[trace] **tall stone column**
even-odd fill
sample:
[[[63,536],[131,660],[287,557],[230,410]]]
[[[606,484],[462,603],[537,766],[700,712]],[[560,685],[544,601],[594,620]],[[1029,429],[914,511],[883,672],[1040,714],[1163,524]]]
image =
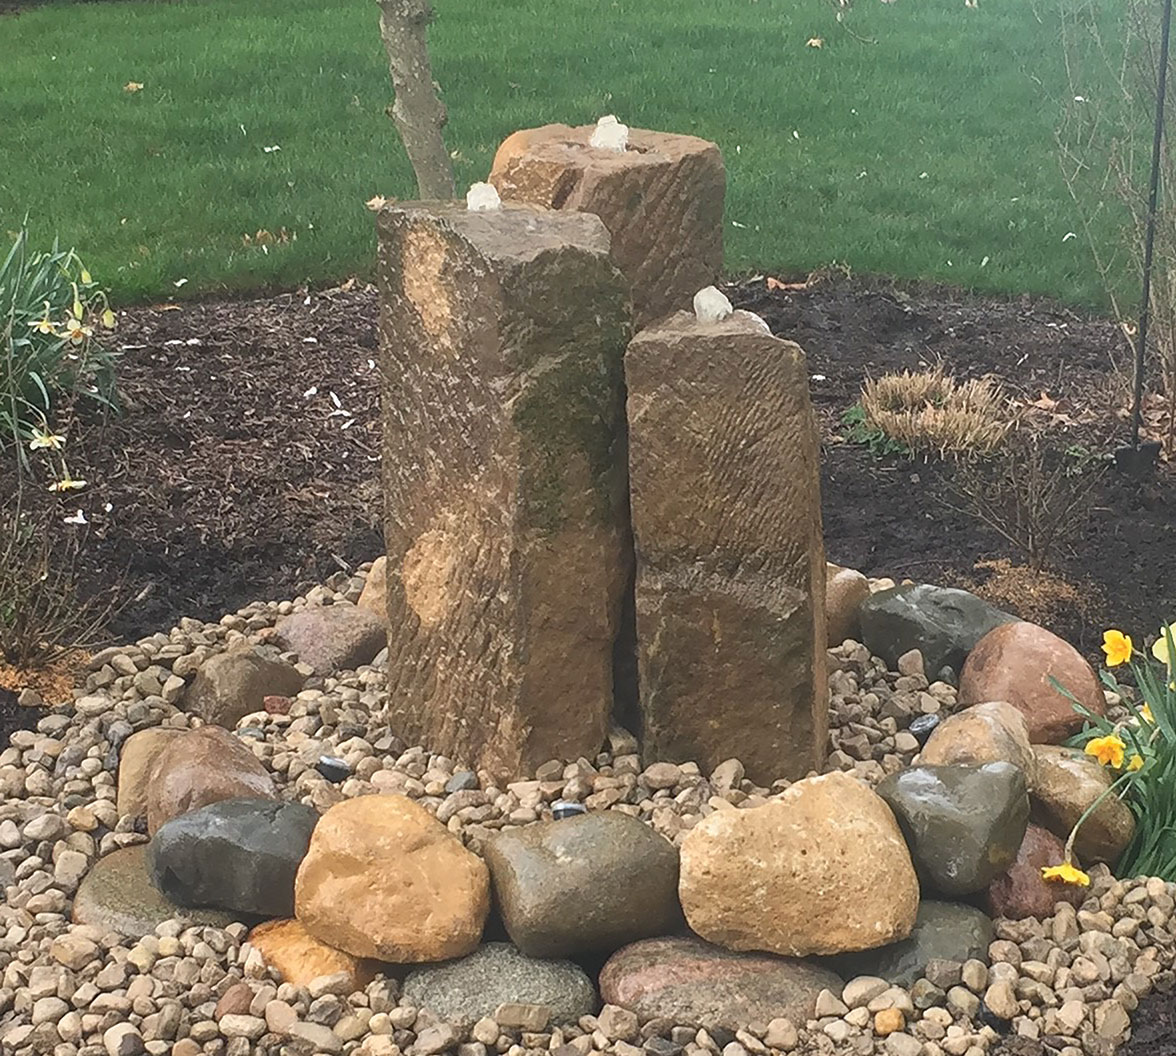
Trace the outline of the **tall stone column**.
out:
[[[723,262],[723,216],[726,174],[719,149],[714,143],[692,136],[637,129],[630,130],[627,149],[618,151],[590,145],[595,126],[572,127],[554,124],[515,132],[500,145],[489,176],[504,200],[527,203],[553,209],[586,211],[600,216],[611,234],[613,257],[632,285],[635,321],[639,328],[690,305],[694,292],[718,280]]]
[[[821,529],[817,436],[804,353],[797,344],[772,337],[758,317],[739,311],[720,321],[703,322],[682,312],[637,335],[626,354],[632,517],[637,559],[636,600],[640,692],[645,760],[696,761],[708,769],[729,758],[741,759],[750,778],[763,785],[782,777],[797,779],[823,763],[828,727],[824,614],[825,562]]]
[[[608,232],[596,216],[513,206],[477,213],[455,203],[402,203],[383,208],[378,218],[389,644],[390,717],[394,731],[409,740],[507,778],[526,774],[548,759],[595,755],[606,735],[612,704],[612,649],[629,564],[621,361],[632,329],[628,284],[610,261]]]

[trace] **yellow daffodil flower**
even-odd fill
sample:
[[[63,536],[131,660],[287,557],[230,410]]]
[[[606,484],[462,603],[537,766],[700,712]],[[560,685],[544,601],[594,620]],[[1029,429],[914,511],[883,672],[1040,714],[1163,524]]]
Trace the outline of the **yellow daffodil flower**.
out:
[[[44,449],[60,450],[65,445],[65,437],[60,435],[45,431],[34,431],[33,436],[29,443],[29,447],[33,450]]]
[[[1176,624],[1172,624],[1167,628],[1161,628],[1159,636],[1152,646],[1151,652],[1155,658],[1166,665],[1170,670],[1172,667],[1172,661],[1169,656],[1167,639],[1166,635],[1168,631],[1176,638]]]
[[[67,338],[74,345],[80,344],[87,338],[92,335],[92,328],[83,324],[79,319],[72,316],[68,318],[64,328],[63,336]]]
[[[1118,666],[1129,661],[1133,654],[1133,645],[1131,637],[1117,630],[1112,629],[1104,632],[1102,649],[1106,656],[1106,662],[1108,667]]]
[[[62,478],[49,485],[48,490],[52,492],[63,492],[76,490],[80,490],[87,486],[87,481],[70,477],[67,471]]]
[[[1149,704],[1145,702],[1140,710],[1140,715],[1144,721],[1150,724],[1155,724],[1155,718]]]
[[[102,314],[102,324],[108,329],[114,329],[116,325],[116,318],[114,313],[110,308],[106,308]]]
[[[1132,755],[1127,765],[1127,770],[1130,772],[1134,772],[1140,770],[1144,764],[1144,758],[1139,754],[1137,753]]]
[[[1089,875],[1068,862],[1055,866],[1042,868],[1042,876],[1045,881],[1050,882],[1071,884],[1087,888],[1091,882]]]
[[[1100,764],[1117,769],[1122,768],[1125,751],[1125,744],[1119,737],[1112,734],[1107,736],[1092,739],[1085,747],[1085,753],[1097,759]]]
[[[47,315],[36,321],[29,324],[31,329],[39,333],[46,335],[51,335],[55,333],[53,324]]]

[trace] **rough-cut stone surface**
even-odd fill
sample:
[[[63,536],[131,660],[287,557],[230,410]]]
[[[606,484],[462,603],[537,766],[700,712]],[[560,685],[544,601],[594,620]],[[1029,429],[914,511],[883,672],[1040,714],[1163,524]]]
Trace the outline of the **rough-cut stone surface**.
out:
[[[362,592],[356,603],[358,607],[375,615],[383,624],[387,620],[387,556],[381,555],[374,560],[366,578]]]
[[[1111,777],[1105,767],[1079,749],[1037,744],[1034,748],[1037,761],[1038,781],[1033,791],[1032,810],[1034,820],[1064,840],[1080,817],[1110,785]],[[1080,827],[1073,847],[1079,859],[1085,862],[1115,862],[1131,841],[1135,832],[1134,817],[1125,803],[1114,794],[1105,798]]]
[[[846,978],[864,975],[880,977],[897,986],[908,987],[923,975],[929,961],[940,960],[962,963],[970,959],[988,960],[988,948],[993,939],[993,922],[981,911],[970,906],[924,899],[919,908],[915,925],[908,938],[892,945],[844,957],[830,958],[829,965]]]
[[[259,952],[267,964],[278,972],[284,981],[296,986],[306,986],[314,979],[342,974],[348,978],[346,993],[356,992],[367,985],[375,975],[376,963],[357,958],[327,945],[314,938],[297,919],[271,921],[260,925],[249,933],[249,942]]]
[[[919,649],[923,656],[926,672],[933,677],[945,666],[958,673],[968,655],[979,640],[996,626],[1017,620],[1014,616],[997,609],[967,591],[924,584],[909,584],[882,590],[871,595],[860,608],[863,642],[872,653],[883,658],[892,670],[896,668],[899,657],[910,650]]]
[[[304,679],[292,665],[262,655],[251,647],[239,647],[210,657],[201,664],[185,695],[185,708],[205,721],[231,729],[246,715],[264,710],[264,697],[269,695],[292,696],[302,688]]]
[[[612,236],[612,256],[632,286],[636,324],[643,327],[674,311],[688,308],[696,292],[718,281],[722,267],[725,170],[717,145],[694,137],[631,128],[627,150],[619,152],[589,146],[595,125],[572,127],[555,124],[516,132],[500,144],[489,176],[504,201],[520,202],[552,209],[577,210],[598,215]]]
[[[184,731],[162,727],[152,727],[132,734],[123,744],[119,754],[117,805],[119,815],[134,818],[146,817],[147,809],[149,775],[159,752],[175,738],[183,735]]]
[[[309,932],[321,941],[358,957],[401,963],[419,963],[450,959],[470,953],[478,944],[489,907],[489,875],[485,863],[420,805],[402,795],[366,796],[341,802],[326,812],[317,825],[296,880],[296,916]]]
[[[483,1017],[492,1017],[501,1005],[532,1005],[547,1008],[551,1024],[576,1023],[582,1016],[594,1013],[598,1007],[595,986],[582,969],[570,961],[529,958],[507,943],[487,943],[468,956],[446,964],[415,969],[405,980],[403,992],[413,1005],[426,1009],[449,1022],[468,1028]]]
[[[674,845],[637,819],[612,811],[541,823],[504,831],[486,844],[484,850],[497,906],[512,942],[530,957],[562,957],[597,952],[608,953],[639,939],[671,933],[682,924],[678,896],[678,852]]]
[[[890,807],[867,785],[842,772],[801,780],[787,789],[779,799],[753,809],[720,809],[702,820],[681,843],[680,898],[689,924],[702,938],[735,950],[759,950],[794,956],[838,953],[883,945],[906,937],[915,922],[920,890],[908,850]]]
[[[385,621],[367,609],[352,605],[335,604],[328,606],[309,606],[279,622],[275,628],[274,641],[284,649],[296,653],[299,660],[313,667],[318,675],[330,675],[341,669],[354,669],[370,662],[388,644]]]
[[[457,205],[397,204],[380,212],[381,354],[383,363],[385,536],[388,551],[389,707],[392,726],[405,739],[512,780],[552,758],[593,757],[605,739],[612,707],[613,651],[630,564],[625,486],[622,359],[631,328],[627,283],[608,258],[608,233],[596,216],[508,206],[497,212],[469,212]]]
[[[660,1019],[683,1025],[738,1030],[754,1023],[766,1024],[780,1017],[801,1025],[813,1017],[818,996],[823,989],[840,994],[843,980],[829,970],[798,960],[759,954],[735,953],[688,936],[646,940],[621,949],[606,963],[599,977],[601,996],[605,1002],[635,1011],[641,1020]]]
[[[1059,864],[1064,860],[1064,841],[1039,825],[1029,824],[1013,865],[990,885],[985,899],[990,916],[1017,919],[1033,917],[1043,920],[1053,916],[1056,902],[1067,902],[1077,908],[1081,906],[1087,895],[1086,889],[1075,885],[1046,882],[1042,876],[1042,868]]]
[[[871,594],[868,578],[859,571],[829,562],[827,566],[825,600],[827,641],[830,647],[836,647],[847,639],[860,640],[861,634],[860,607]]]
[[[239,738],[218,726],[208,726],[187,732],[169,742],[156,756],[148,781],[147,814],[148,833],[153,834],[168,820],[212,803],[235,798],[277,798],[275,786],[267,770]]]
[[[210,908],[185,908],[173,902],[158,890],[152,881],[148,866],[146,845],[138,845],[114,851],[99,860],[81,883],[73,900],[72,917],[74,923],[93,926],[103,932],[114,932],[132,940],[154,933],[158,925],[174,918],[189,926],[225,927],[237,919],[237,915]]]
[[[959,702],[964,705],[996,700],[1009,702],[1025,715],[1031,741],[1036,744],[1058,744],[1081,730],[1084,720],[1071,701],[1053,684],[1054,680],[1091,712],[1101,715],[1105,712],[1105,699],[1093,669],[1075,648],[1053,633],[1035,624],[1018,621],[995,628],[982,638],[969,655],[960,677]]]
[[[294,913],[294,880],[320,815],[310,806],[267,799],[236,799],[217,802],[174,818],[162,825],[151,840],[149,858],[153,878],[163,893],[183,906],[212,906],[257,916],[288,917]]]
[[[890,776],[877,785],[877,793],[891,806],[906,838],[919,875],[933,891],[952,897],[980,892],[1013,864],[1023,840],[1029,816],[1029,803],[1023,771],[1007,762],[996,762],[977,768],[962,766],[914,766]]]
[[[1021,769],[1031,790],[1035,787],[1037,776],[1037,762],[1023,713],[1001,700],[971,706],[946,718],[932,731],[918,759],[924,765],[957,765],[977,767],[994,762],[1008,762]]]
[[[643,746],[647,759],[695,760],[707,771],[728,758],[739,758],[751,779],[766,786],[779,777],[798,778],[821,767],[826,746],[828,717],[824,623],[825,565],[820,521],[818,446],[803,350],[765,332],[744,312],[717,323],[701,324],[689,313],[680,313],[637,335],[626,354],[632,515],[637,560],[636,603]]]

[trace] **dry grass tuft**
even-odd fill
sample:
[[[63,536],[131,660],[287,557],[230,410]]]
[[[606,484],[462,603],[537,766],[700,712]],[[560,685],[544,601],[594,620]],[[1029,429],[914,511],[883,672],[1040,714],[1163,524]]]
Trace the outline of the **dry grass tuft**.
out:
[[[918,372],[907,371],[867,380],[862,390],[861,403],[866,425],[914,452],[928,454],[989,454],[999,447],[1014,425],[1009,402],[999,382],[992,378],[972,379],[961,382],[949,376],[941,364],[932,369]]]

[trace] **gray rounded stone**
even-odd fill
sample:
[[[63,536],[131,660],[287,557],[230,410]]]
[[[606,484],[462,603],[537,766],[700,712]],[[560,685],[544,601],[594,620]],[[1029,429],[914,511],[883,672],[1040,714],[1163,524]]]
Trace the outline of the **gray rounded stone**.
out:
[[[294,881],[320,815],[306,804],[246,798],[216,802],[168,821],[157,831],[150,845],[149,861],[155,883],[165,895],[184,906],[212,906],[257,916],[286,917],[294,916]]]
[[[861,604],[860,611],[862,640],[871,653],[884,659],[891,670],[896,670],[898,658],[912,649],[921,650],[926,671],[938,671],[946,665],[958,674],[967,656],[984,635],[1002,623],[1015,622],[1017,618],[994,607],[967,591],[924,584],[910,584],[875,592]]]
[[[894,811],[922,880],[933,890],[950,897],[982,892],[1014,863],[1029,820],[1029,802],[1024,772],[1008,762],[993,762],[979,768],[960,766],[917,766],[888,776],[875,789]]]
[[[678,897],[679,855],[675,846],[638,819],[616,812],[592,813],[503,831],[488,842],[483,852],[490,870],[496,901],[510,938],[526,956],[555,957],[613,951],[636,940],[677,931],[683,921]]]
[[[920,905],[914,929],[908,939],[872,950],[829,958],[826,963],[847,978],[863,975],[878,976],[895,985],[908,988],[923,975],[928,961],[941,960],[962,963],[970,959],[987,960],[988,948],[994,937],[992,920],[981,911],[970,906],[924,899]]]
[[[596,991],[589,977],[576,965],[567,961],[528,958],[508,943],[488,943],[466,957],[447,963],[416,969],[407,976],[403,989],[404,996],[418,1007],[426,1008],[444,1020],[467,1028],[481,1018],[493,1015],[501,1004],[544,1005],[551,1010],[551,1023],[574,1023],[582,1016],[594,1013],[598,1006]]]

